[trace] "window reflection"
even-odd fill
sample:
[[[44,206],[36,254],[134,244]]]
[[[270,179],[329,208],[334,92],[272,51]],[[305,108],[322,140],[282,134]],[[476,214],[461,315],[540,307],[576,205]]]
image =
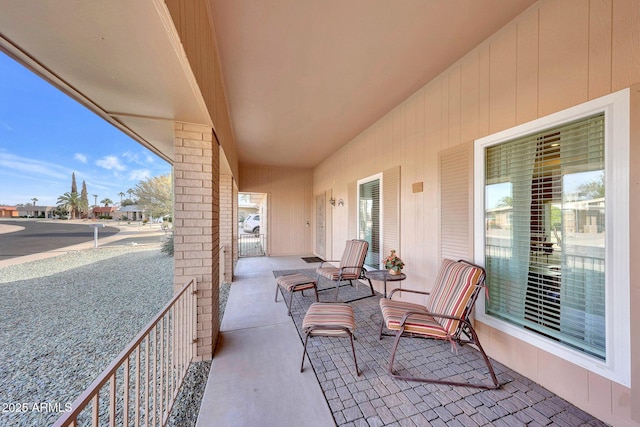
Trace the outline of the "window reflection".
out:
[[[545,336],[604,359],[606,345],[604,321],[605,285],[604,275],[605,239],[604,130],[602,114],[486,148],[485,217],[485,258],[488,282],[491,296],[486,307],[487,312]]]
[[[487,185],[485,189],[486,223],[486,235],[487,249],[491,249],[493,253],[490,255],[506,258],[511,258],[512,226],[513,199],[512,190],[512,184],[509,182]]]

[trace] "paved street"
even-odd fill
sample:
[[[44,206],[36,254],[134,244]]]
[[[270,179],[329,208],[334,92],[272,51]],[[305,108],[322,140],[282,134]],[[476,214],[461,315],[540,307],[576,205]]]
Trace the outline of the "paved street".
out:
[[[0,261],[49,251],[82,243],[94,241],[94,230],[89,226],[92,222],[78,223],[59,221],[13,220],[1,220],[0,225]],[[115,227],[105,227],[99,229],[99,239],[117,234],[120,230]]]

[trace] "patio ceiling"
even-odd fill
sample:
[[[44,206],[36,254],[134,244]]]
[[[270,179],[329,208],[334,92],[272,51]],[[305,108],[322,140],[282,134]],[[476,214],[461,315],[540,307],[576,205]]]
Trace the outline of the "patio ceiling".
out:
[[[496,31],[533,4],[533,0],[295,0],[210,0],[240,162],[255,164],[313,167],[349,141]]]
[[[306,167],[315,166],[536,1],[526,0],[202,0],[210,2],[240,163]],[[211,120],[163,0],[140,1],[120,0],[101,1],[53,0],[24,1],[0,0],[0,48],[169,161],[173,158],[173,120],[209,124]]]

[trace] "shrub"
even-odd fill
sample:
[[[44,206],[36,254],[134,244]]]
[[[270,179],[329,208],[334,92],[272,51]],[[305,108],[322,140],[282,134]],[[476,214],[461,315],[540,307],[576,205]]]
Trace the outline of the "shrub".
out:
[[[173,234],[169,234],[163,242],[161,248],[161,252],[165,253],[170,256],[174,256],[174,238]]]

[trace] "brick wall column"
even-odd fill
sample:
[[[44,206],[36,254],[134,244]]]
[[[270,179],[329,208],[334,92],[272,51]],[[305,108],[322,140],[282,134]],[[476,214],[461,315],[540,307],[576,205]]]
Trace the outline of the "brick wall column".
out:
[[[221,251],[224,251],[220,258],[224,265],[221,265],[221,269],[220,280],[225,283],[231,283],[233,276],[233,230],[238,228],[237,220],[234,225],[233,208],[237,202],[234,203],[233,194],[233,177],[229,174],[222,174],[220,177],[220,225],[219,229],[220,235],[220,245]]]
[[[197,303],[197,324],[196,361],[211,359],[219,331],[219,168],[219,148],[210,126],[189,124],[176,122],[174,128],[174,284],[177,290],[195,276],[198,282]]]
[[[238,207],[239,193],[236,181],[234,181],[232,190],[233,204],[233,223],[239,225]],[[239,232],[238,227],[234,227],[232,231],[233,235],[232,261],[234,270],[239,257],[238,248],[238,238]]]

